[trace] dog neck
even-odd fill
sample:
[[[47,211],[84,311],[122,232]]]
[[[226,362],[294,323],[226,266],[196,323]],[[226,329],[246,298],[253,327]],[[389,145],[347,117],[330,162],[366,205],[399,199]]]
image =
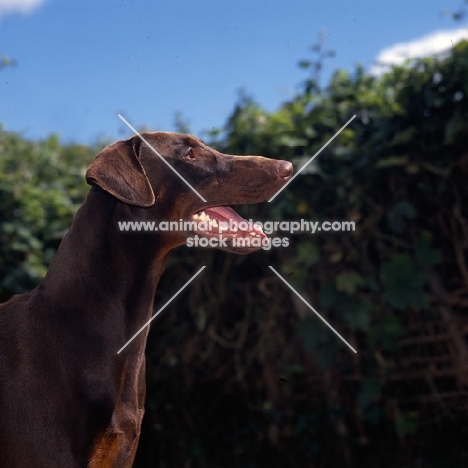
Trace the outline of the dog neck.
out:
[[[141,209],[122,204],[113,197],[100,190],[92,189],[76,215],[70,230],[64,238],[42,284],[38,289],[45,295],[49,294],[55,301],[55,309],[52,313],[64,314],[72,319],[74,314],[87,321],[90,327],[107,334],[106,339],[108,343],[115,341],[115,353],[151,316],[155,291],[171,249],[158,236],[146,233],[121,233],[117,222],[121,220],[131,220],[129,216],[139,217]],[[115,330],[115,337],[108,336],[111,330]]]

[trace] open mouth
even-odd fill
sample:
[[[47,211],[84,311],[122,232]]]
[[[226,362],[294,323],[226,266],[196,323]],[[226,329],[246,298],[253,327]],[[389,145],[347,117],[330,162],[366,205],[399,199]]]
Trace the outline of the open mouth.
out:
[[[241,240],[248,241],[257,240],[254,244],[267,238],[260,226],[256,225],[251,221],[250,222],[243,218],[231,208],[227,206],[214,206],[202,210],[192,215],[190,221],[195,222],[196,226],[194,230],[195,233],[207,238],[222,236],[229,242],[236,244]]]

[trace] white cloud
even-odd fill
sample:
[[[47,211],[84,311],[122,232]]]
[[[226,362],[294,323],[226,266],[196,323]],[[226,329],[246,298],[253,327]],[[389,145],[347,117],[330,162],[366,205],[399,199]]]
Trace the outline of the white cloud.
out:
[[[381,51],[374,61],[374,65],[370,68],[369,72],[374,75],[380,75],[387,70],[390,65],[400,65],[407,59],[428,57],[433,56],[439,56],[448,51],[456,44],[464,39],[468,39],[468,28],[460,28],[460,29],[437,31],[428,35],[409,42],[396,44]]]
[[[29,13],[31,12],[44,2],[44,0],[0,0],[0,17],[10,13],[18,12],[23,13]]]

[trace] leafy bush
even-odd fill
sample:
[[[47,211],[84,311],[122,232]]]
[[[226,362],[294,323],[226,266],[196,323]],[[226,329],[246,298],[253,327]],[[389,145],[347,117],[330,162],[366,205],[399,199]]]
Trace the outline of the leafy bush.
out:
[[[302,162],[314,155],[354,113],[358,117],[316,158],[307,172],[296,179],[273,203],[241,208],[244,218],[286,220],[354,220],[358,228],[354,232],[303,234],[292,236],[291,247],[240,257],[217,251],[199,252],[184,248],[175,250],[157,291],[156,306],[165,302],[203,261],[207,272],[153,324],[148,343],[148,377],[147,410],[137,466],[275,467],[332,466],[466,466],[466,354],[468,274],[466,263],[467,215],[468,43],[462,41],[447,58],[417,60],[392,69],[381,77],[369,76],[360,66],[352,73],[338,71],[324,90],[311,78],[306,80],[297,95],[270,114],[246,95],[240,99],[225,127],[211,133],[212,144],[229,153],[256,154]],[[28,289],[38,283],[86,190],[82,174],[98,148],[60,145],[55,137],[42,142],[29,142],[17,135],[0,132],[0,293],[3,298]],[[359,350],[355,356],[267,269],[269,264],[280,270],[284,277]]]

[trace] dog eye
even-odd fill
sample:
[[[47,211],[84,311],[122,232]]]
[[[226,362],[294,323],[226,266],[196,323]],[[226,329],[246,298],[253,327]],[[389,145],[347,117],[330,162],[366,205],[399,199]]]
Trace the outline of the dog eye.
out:
[[[194,149],[190,148],[186,156],[189,159],[195,159],[195,155],[193,150]]]

